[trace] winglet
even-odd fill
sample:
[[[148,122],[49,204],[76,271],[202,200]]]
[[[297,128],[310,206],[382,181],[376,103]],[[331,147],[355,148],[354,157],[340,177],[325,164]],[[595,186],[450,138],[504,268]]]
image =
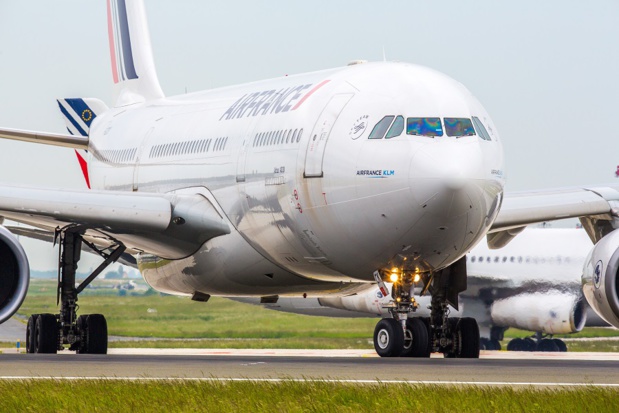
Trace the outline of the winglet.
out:
[[[107,0],[107,10],[108,30],[112,72],[114,83],[115,102],[114,106],[119,107],[162,98],[164,94],[159,84],[155,68],[144,4],[143,0]]]
[[[108,110],[107,106],[101,100],[93,98],[88,98],[84,99],[78,98],[66,98],[62,99],[56,99],[64,119],[67,130],[73,135],[88,137],[91,124],[97,116]]]

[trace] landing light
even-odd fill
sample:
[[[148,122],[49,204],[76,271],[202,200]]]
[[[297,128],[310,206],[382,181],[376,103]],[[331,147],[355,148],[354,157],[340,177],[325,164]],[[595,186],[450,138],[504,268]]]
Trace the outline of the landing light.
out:
[[[415,283],[419,282],[420,280],[420,275],[421,274],[417,273],[414,275],[414,279],[413,279]]]
[[[398,281],[399,277],[397,273],[396,272],[392,272],[390,276],[390,280],[392,283],[396,283]]]

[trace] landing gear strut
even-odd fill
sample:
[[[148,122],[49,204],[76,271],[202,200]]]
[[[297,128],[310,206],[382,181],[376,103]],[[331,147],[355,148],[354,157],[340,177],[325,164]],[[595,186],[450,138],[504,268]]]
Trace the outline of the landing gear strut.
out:
[[[432,297],[431,306],[431,315],[430,319],[416,318],[408,318],[409,313],[416,310],[417,304],[412,295],[414,284],[420,277],[416,274],[403,271],[395,277],[392,292],[394,304],[388,308],[393,318],[385,318],[377,323],[374,333],[374,345],[377,352],[381,357],[429,357],[431,352],[441,352],[447,358],[479,358],[479,330],[476,320],[472,318],[449,317],[449,304],[458,309],[458,294],[466,289],[466,262],[464,258],[445,269],[435,273],[426,275],[424,281],[425,285],[424,292],[429,291]],[[384,291],[384,285],[379,274],[375,274],[379,287]]]
[[[61,304],[59,314],[35,314],[30,316],[27,326],[26,349],[27,353],[55,353],[59,350],[63,350],[65,345],[69,345],[69,350],[73,350],[80,354],[107,354],[107,324],[104,316],[100,314],[84,315],[77,317],[78,302],[78,294],[108,266],[119,259],[126,249],[123,244],[118,244],[111,248],[111,252],[107,253],[82,238],[86,228],[79,225],[70,225],[56,231],[55,238],[60,243],[59,260],[59,271],[57,297],[57,303]],[[77,287],[75,275],[81,255],[82,243],[104,258],[103,263]]]

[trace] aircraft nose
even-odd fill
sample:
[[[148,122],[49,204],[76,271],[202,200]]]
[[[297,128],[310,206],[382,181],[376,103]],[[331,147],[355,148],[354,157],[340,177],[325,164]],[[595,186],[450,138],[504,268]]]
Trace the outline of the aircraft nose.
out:
[[[443,142],[437,142],[431,144],[425,145],[419,149],[411,161],[410,176],[411,180],[431,180],[445,188],[453,190],[458,190],[464,187],[467,181],[473,179],[481,179],[484,175],[483,166],[484,162],[482,152],[476,142],[465,143]]]
[[[491,155],[483,151],[476,142],[464,142],[452,140],[445,142],[433,142],[420,147],[410,161],[409,185],[415,209],[423,213],[423,218],[417,216],[410,233],[423,234],[424,239],[417,251],[424,256],[426,261],[432,266],[437,267],[443,264],[452,255],[462,254],[476,243],[485,233],[493,218],[497,203],[497,197],[502,188],[501,183],[491,177],[486,157]]]
[[[472,203],[471,197],[476,197],[484,178],[484,160],[482,151],[476,143],[438,142],[426,145],[419,149],[411,161],[409,177],[411,190],[415,199],[424,209],[431,204],[441,212],[451,216],[457,216],[468,212]]]

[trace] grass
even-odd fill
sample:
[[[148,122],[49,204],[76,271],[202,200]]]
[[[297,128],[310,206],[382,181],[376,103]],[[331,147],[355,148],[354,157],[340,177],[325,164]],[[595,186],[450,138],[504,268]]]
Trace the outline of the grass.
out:
[[[527,388],[419,385],[394,384],[356,385],[320,382],[226,382],[166,381],[143,382],[108,380],[74,381],[37,380],[33,381],[0,381],[0,400],[3,411],[76,412],[146,411],[153,412],[186,411],[233,412],[241,411],[258,412],[372,412],[380,411],[399,412],[421,411],[426,412],[494,412],[498,411],[521,412],[619,412],[619,389],[589,387],[583,388],[539,389]]]
[[[213,296],[207,303],[195,302],[188,298],[130,291],[124,296],[119,296],[117,291],[110,288],[110,281],[98,280],[94,283],[99,289],[86,289],[79,299],[80,314],[101,313],[106,315],[110,335],[117,336],[180,339],[189,337],[192,341],[163,340],[110,342],[110,347],[193,348],[247,348],[332,349],[373,349],[372,335],[377,319],[373,318],[354,318],[350,319],[304,316],[274,311]],[[33,313],[57,312],[54,280],[33,280],[27,297],[19,312],[24,318]],[[619,330],[608,328],[586,328],[582,332],[571,335],[555,336],[564,338],[593,337],[617,337],[617,341],[567,342],[569,351],[619,351]],[[511,338],[531,336],[531,332],[509,328],[501,345],[505,348]],[[1,347],[15,347],[13,343]]]
[[[252,347],[252,343],[261,347],[312,348],[372,348],[369,342],[377,319],[343,319],[305,316],[278,312],[213,296],[207,303],[191,301],[188,297],[162,296],[158,294],[121,296],[110,294],[103,295],[101,290],[92,290],[97,296],[80,295],[78,303],[80,307],[79,314],[101,313],[106,315],[110,335],[134,337],[195,338],[210,339],[206,341],[189,341],[189,346],[205,345],[230,347],[235,342],[228,339],[240,340],[236,343],[240,348]],[[34,281],[28,295],[19,312],[24,318],[30,314],[57,312],[55,296],[55,281]],[[127,341],[113,345],[132,346]],[[162,342],[155,342],[155,346],[162,346]],[[289,344],[282,345],[282,341]]]

